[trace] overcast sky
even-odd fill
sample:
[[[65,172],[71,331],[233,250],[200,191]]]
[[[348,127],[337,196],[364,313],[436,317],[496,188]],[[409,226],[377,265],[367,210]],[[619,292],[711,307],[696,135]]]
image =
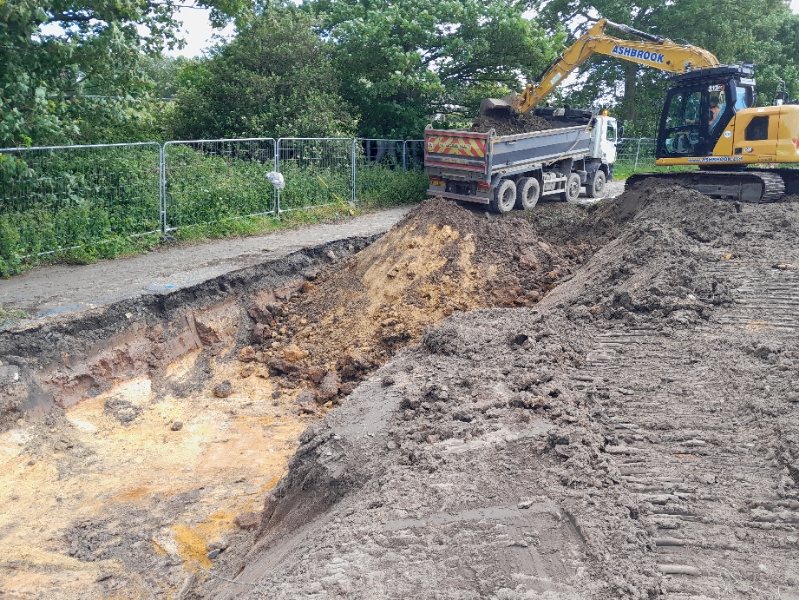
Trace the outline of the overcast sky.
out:
[[[213,44],[212,36],[221,33],[212,29],[208,20],[208,11],[204,10],[188,8],[180,8],[178,14],[178,20],[182,21],[183,25],[180,36],[186,40],[186,46],[182,50],[178,50],[168,53],[174,56],[181,55],[188,57],[199,56],[202,52]],[[791,0],[791,7],[794,13],[799,13],[799,0]],[[231,35],[234,27],[230,26],[221,32],[222,35]]]

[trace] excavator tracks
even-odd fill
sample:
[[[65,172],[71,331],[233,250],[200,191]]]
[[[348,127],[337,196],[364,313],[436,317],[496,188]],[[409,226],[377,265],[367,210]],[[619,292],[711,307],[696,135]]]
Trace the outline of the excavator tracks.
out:
[[[694,190],[713,198],[753,203],[770,203],[779,200],[786,192],[785,182],[780,172],[758,171],[723,171],[697,170],[693,171],[661,173],[643,173],[632,175],[627,180],[626,185],[628,189],[644,179],[656,179],[664,183],[674,183]]]
[[[718,310],[709,323],[695,330],[696,343],[686,345],[685,336],[675,336],[662,326],[621,327],[604,332],[595,341],[580,378],[594,382],[586,392],[601,404],[603,435],[609,443],[622,480],[638,503],[641,524],[655,536],[655,562],[662,576],[662,597],[666,600],[706,600],[710,598],[798,598],[799,578],[799,471],[789,457],[796,453],[796,392],[785,386],[785,370],[797,368],[781,359],[799,346],[799,271],[775,268],[775,260],[799,263],[799,254],[790,255],[705,264],[702,276],[724,278],[734,290],[734,304]],[[787,590],[776,583],[786,576],[796,584]]]

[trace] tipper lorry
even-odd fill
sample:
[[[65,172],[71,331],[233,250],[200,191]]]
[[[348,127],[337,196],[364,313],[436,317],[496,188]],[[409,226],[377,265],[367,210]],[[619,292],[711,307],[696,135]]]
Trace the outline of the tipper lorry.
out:
[[[481,113],[525,114],[539,106],[543,99],[596,52],[671,73],[671,86],[667,91],[658,129],[655,154],[657,167],[681,167],[678,171],[635,174],[627,179],[627,187],[645,178],[682,185],[714,198],[751,202],[773,202],[788,194],[799,194],[799,105],[788,98],[784,83],[780,86],[772,106],[757,106],[753,65],[724,65],[711,53],[699,47],[648,33],[601,18],[550,65],[538,82],[528,84],[522,93],[499,99],[485,99],[481,105]],[[604,33],[608,25],[639,40],[618,39]]]
[[[529,133],[498,136],[493,129],[485,133],[455,130],[438,130],[428,126],[425,131],[425,172],[430,178],[429,194],[459,201],[486,204],[495,213],[505,213],[515,208],[529,211],[542,196],[556,196],[567,202],[576,201],[584,184],[589,197],[600,196],[607,180],[611,179],[616,156],[617,126],[616,119],[605,115],[597,116],[585,110],[541,108],[535,114],[551,121],[556,128]]]

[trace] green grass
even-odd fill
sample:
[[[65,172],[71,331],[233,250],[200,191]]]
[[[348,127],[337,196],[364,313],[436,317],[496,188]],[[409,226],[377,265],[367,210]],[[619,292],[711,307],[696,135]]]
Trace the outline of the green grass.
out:
[[[290,229],[313,224],[350,215],[350,206],[345,204],[346,208],[335,206],[313,207],[306,210],[301,210],[282,213],[279,219],[273,216],[267,216],[245,217],[237,219],[229,219],[219,222],[187,226],[171,233],[179,242],[200,242],[204,240],[232,237],[245,237],[285,229]],[[357,209],[352,209],[352,214],[358,214],[364,211]]]
[[[35,265],[57,262],[87,264],[101,259],[147,252],[161,242],[161,233],[146,233],[159,229],[158,182],[158,162],[148,149],[108,149],[107,154],[53,152],[28,163],[3,156],[0,167],[0,276],[11,276]],[[335,161],[315,163],[312,156],[280,165],[287,184],[280,196],[281,216],[250,214],[275,212],[275,193],[265,174],[273,169],[271,159],[232,152],[210,154],[180,144],[167,146],[167,222],[174,237],[185,243],[203,239],[252,235],[282,228],[296,227],[377,208],[423,201],[428,182],[423,173],[378,165],[357,165],[357,206],[350,206],[352,169],[345,163],[333,168],[319,168],[316,164],[339,164]]]
[[[634,174],[648,172],[658,173],[675,172],[693,170],[697,168],[693,166],[684,166],[662,167],[651,165],[642,165],[639,163],[637,170],[633,169],[634,164],[618,163],[614,164],[613,180],[623,180]]]
[[[4,309],[2,305],[0,305],[0,325],[12,324],[22,319],[26,319],[28,315],[24,311],[18,310],[8,310]]]

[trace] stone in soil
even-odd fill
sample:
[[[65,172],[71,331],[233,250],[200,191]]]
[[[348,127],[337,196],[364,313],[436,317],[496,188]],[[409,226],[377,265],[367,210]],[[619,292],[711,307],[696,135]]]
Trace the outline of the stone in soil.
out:
[[[233,394],[233,388],[231,382],[226,380],[220,383],[214,387],[213,392],[214,396],[221,399],[227,398]]]

